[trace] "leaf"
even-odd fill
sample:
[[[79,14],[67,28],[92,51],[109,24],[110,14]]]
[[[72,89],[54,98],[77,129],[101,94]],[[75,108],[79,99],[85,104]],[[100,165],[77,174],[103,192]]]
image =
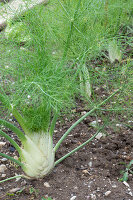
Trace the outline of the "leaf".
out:
[[[132,164],[133,166],[133,160],[131,160],[128,166],[128,170],[131,166]]]
[[[120,180],[123,182],[128,180],[128,172],[125,172],[123,175],[122,179]]]

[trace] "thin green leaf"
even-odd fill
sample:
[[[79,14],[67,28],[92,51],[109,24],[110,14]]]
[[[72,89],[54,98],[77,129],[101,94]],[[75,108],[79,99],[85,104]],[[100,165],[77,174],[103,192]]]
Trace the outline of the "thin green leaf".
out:
[[[24,166],[23,163],[22,163],[19,161],[3,153],[0,153],[0,156],[4,157],[12,161],[18,165],[22,167]]]
[[[9,136],[4,132],[0,130],[0,135],[1,135],[7,139],[16,149],[21,156],[21,149],[17,143]]]
[[[24,133],[19,129],[12,124],[2,119],[0,119],[0,125],[2,125],[8,128],[14,132],[15,134],[16,132],[16,134],[21,141],[25,141],[26,139]]]

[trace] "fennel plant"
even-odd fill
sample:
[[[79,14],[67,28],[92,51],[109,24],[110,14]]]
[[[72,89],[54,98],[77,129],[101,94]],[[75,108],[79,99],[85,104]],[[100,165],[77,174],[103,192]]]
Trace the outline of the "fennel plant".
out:
[[[0,153],[0,155],[11,160],[20,166],[28,178],[42,178],[52,170],[57,164],[88,143],[97,135],[100,130],[85,142],[55,162],[55,154],[63,140],[64,140],[73,128],[89,115],[97,110],[119,91],[115,92],[101,103],[97,104],[87,113],[72,125],[60,139],[53,148],[53,135],[55,126],[57,119],[61,112],[70,110],[70,108],[74,105],[75,97],[80,94],[80,85],[83,89],[84,94],[88,88],[86,84],[79,84],[81,83],[78,77],[80,70],[75,68],[75,65],[79,64],[77,58],[83,58],[84,64],[90,53],[96,52],[99,48],[99,42],[104,32],[101,23],[94,32],[96,33],[96,30],[102,30],[102,34],[98,33],[97,37],[86,29],[86,23],[92,23],[80,14],[88,12],[81,4],[81,0],[70,2],[73,4],[77,2],[74,6],[74,11],[71,19],[71,11],[69,14],[66,9],[68,5],[66,1],[63,6],[62,1],[59,1],[61,8],[56,8],[58,11],[58,18],[62,13],[62,18],[66,17],[67,23],[62,26],[57,19],[53,20],[54,16],[50,17],[47,13],[51,14],[54,8],[50,7],[50,8],[45,15],[43,9],[29,11],[22,19],[23,23],[15,25],[21,29],[7,36],[7,30],[5,35],[8,39],[2,38],[3,44],[12,47],[12,51],[8,51],[5,58],[1,62],[1,71],[0,100],[2,109],[6,109],[13,115],[20,125],[20,128],[15,127],[14,125],[2,119],[0,120],[0,124],[12,130],[18,137],[21,142],[21,147],[10,137],[1,128],[0,135],[4,137],[15,147],[19,154],[20,160],[16,160],[6,154]],[[89,81],[89,74],[85,72],[88,70],[84,67],[80,76],[84,83],[86,79]],[[67,61],[73,56],[75,60],[71,66],[71,60]],[[88,10],[91,3],[90,2],[85,6]],[[40,12],[45,18],[45,25],[43,17],[40,19]],[[78,19],[81,19],[82,23],[79,23]],[[75,41],[79,41],[74,47]],[[5,59],[8,64],[5,67]],[[17,36],[22,32],[21,37]],[[65,33],[61,30],[65,28]],[[84,34],[80,31],[84,29]],[[49,20],[47,20],[47,16],[49,16]],[[91,49],[94,45],[95,49]],[[63,11],[58,10],[63,8]],[[46,22],[51,21],[51,24]],[[54,28],[56,24],[57,29]],[[89,87],[89,92],[90,94],[90,85]],[[27,37],[25,39],[25,33]]]
[[[23,132],[12,124],[4,120],[0,119],[0,124],[12,130],[17,135],[20,140],[22,144],[22,146],[20,146],[9,136],[4,132],[1,129],[0,134],[4,137],[15,147],[19,154],[20,158],[21,161],[16,160],[13,158],[5,154],[1,153],[0,154],[0,155],[9,159],[21,166],[27,177],[28,178],[42,178],[49,173],[53,168],[55,166],[73,153],[77,151],[85,145],[94,139],[101,129],[97,131],[94,135],[85,142],[58,160],[56,161],[54,160],[55,156],[55,154],[63,140],[66,138],[70,131],[74,128],[84,119],[93,112],[100,108],[103,104],[104,104],[113,96],[119,91],[117,90],[110,96],[101,103],[95,107],[83,116],[70,127],[53,148],[53,134],[55,123],[56,123],[57,115],[54,116],[49,128],[43,130],[43,128],[37,131],[33,131],[32,129],[29,129],[27,125],[29,123],[22,116],[15,107],[11,104],[9,102],[6,96],[0,94],[0,99],[3,104],[11,111],[21,126],[23,130]]]

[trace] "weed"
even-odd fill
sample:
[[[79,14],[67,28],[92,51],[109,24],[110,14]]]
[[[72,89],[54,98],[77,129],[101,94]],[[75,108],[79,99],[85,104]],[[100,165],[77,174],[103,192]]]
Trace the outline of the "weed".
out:
[[[119,179],[120,181],[125,182],[123,181],[128,181],[129,175],[129,174],[133,174],[133,161],[132,159],[128,165],[127,165],[125,170],[120,173],[123,174],[123,177]]]

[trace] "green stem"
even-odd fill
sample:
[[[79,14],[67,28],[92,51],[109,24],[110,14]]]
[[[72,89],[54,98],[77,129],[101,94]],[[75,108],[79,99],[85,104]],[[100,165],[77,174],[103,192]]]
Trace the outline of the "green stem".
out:
[[[26,124],[23,118],[19,112],[17,110],[10,102],[7,96],[0,94],[0,100],[4,106],[10,110],[20,125],[26,134],[27,130]]]
[[[4,132],[0,130],[0,135],[1,135],[7,139],[16,149],[21,156],[21,149],[17,143],[9,136]]]
[[[28,132],[25,121],[24,119],[18,111],[13,105],[12,107],[12,113],[13,115],[16,119],[22,128],[25,133],[27,133]]]
[[[24,164],[17,160],[3,153],[0,153],[0,156],[4,157],[14,162],[18,165],[22,167],[24,166]]]
[[[54,149],[55,153],[57,151],[60,145],[67,136],[72,130],[74,128],[82,121],[89,115],[93,113],[95,110],[100,109],[98,108],[105,104],[108,100],[114,96],[120,89],[119,89],[116,91],[101,103],[88,112],[73,124],[65,133],[61,138],[56,145]]]
[[[49,132],[52,137],[54,130],[55,126],[58,116],[58,114],[56,112],[53,118]]]
[[[0,182],[1,183],[5,182],[6,181],[12,180],[12,179],[24,177],[23,175],[19,175],[5,179],[1,181]]]
[[[25,141],[26,139],[26,138],[22,131],[19,130],[21,129],[19,129],[10,123],[2,119],[0,119],[0,125],[4,125],[6,127],[10,129],[15,133],[16,133],[16,134],[21,141]]]
[[[85,142],[79,146],[74,149],[70,152],[56,161],[54,165],[55,166],[61,162],[66,158],[70,156],[70,155],[74,153],[87,144],[93,140],[98,134],[101,130],[103,128],[100,129],[90,138]]]

